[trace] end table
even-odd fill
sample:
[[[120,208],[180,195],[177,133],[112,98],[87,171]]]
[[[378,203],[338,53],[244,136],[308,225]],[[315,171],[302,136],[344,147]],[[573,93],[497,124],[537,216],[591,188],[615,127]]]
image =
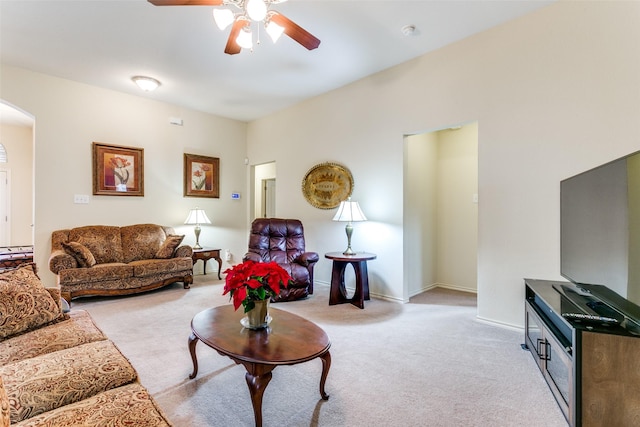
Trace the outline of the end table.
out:
[[[203,249],[193,249],[192,257],[194,266],[198,260],[203,260],[204,265],[203,272],[206,276],[206,265],[208,260],[213,259],[217,260],[218,266],[218,279],[221,280],[221,275],[222,261],[220,257],[220,253],[221,249],[201,248]]]
[[[377,256],[371,253],[357,253],[353,255],[345,255],[341,252],[331,252],[325,254],[325,258],[333,260],[329,305],[333,305],[345,303],[350,303],[364,310],[364,300],[370,300],[369,291],[367,261],[375,259]],[[352,298],[347,297],[344,279],[345,270],[348,263],[353,266],[355,273],[355,291]]]

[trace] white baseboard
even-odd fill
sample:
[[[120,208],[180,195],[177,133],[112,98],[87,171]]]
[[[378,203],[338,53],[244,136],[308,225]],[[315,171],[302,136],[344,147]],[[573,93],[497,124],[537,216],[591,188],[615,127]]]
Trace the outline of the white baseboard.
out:
[[[480,316],[476,316],[476,320],[477,320],[482,323],[488,324],[494,326],[496,326],[515,331],[524,332],[524,327],[520,325],[516,325],[502,322],[491,319],[485,318]]]
[[[409,301],[405,301],[401,298],[393,297],[387,296],[389,295],[378,294],[370,290],[370,297],[373,298],[394,302],[401,303],[406,303]],[[323,286],[330,287],[330,282],[323,281],[319,280],[314,280],[314,286],[317,286],[319,284]],[[353,294],[355,291],[355,287],[345,287],[349,294]]]

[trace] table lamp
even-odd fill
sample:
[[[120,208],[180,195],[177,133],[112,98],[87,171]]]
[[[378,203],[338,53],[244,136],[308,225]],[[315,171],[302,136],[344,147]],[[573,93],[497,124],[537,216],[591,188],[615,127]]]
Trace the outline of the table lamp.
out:
[[[207,216],[204,210],[197,207],[190,210],[187,218],[183,224],[190,225],[195,225],[194,231],[196,238],[196,242],[193,248],[196,249],[203,249],[199,244],[199,236],[201,231],[200,224],[211,224],[210,220]]]
[[[348,248],[342,253],[345,255],[354,255],[355,253],[351,247],[351,239],[353,231],[352,222],[361,221],[366,221],[367,219],[360,208],[358,202],[352,202],[350,196],[346,201],[342,201],[339,206],[338,210],[333,218],[333,221],[337,221],[348,222],[345,229],[348,240]]]

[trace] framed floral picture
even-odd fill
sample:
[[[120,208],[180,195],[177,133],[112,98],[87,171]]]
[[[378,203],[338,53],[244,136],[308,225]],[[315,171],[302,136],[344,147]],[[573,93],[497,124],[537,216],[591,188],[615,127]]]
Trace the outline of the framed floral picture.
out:
[[[140,148],[127,147],[93,142],[93,195],[139,196],[144,196],[144,150]]]
[[[184,153],[184,196],[197,197],[219,198],[219,158],[189,154]]]

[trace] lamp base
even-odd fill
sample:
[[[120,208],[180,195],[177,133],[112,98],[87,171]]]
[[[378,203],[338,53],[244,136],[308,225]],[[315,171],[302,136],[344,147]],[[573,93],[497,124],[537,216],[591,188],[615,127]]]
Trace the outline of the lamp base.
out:
[[[342,253],[345,255],[354,255],[356,254],[355,250],[354,252],[350,246]]]
[[[193,245],[193,249],[202,249],[202,248],[199,243],[199,238],[201,230],[202,229],[198,226],[200,225],[196,225],[195,229],[194,227],[194,231],[196,238],[196,242],[194,246]]]
[[[348,245],[347,249],[342,253],[345,255],[354,255],[357,253],[351,249],[351,239],[353,231],[353,228],[351,222],[350,222],[346,225],[345,230],[348,240]]]

